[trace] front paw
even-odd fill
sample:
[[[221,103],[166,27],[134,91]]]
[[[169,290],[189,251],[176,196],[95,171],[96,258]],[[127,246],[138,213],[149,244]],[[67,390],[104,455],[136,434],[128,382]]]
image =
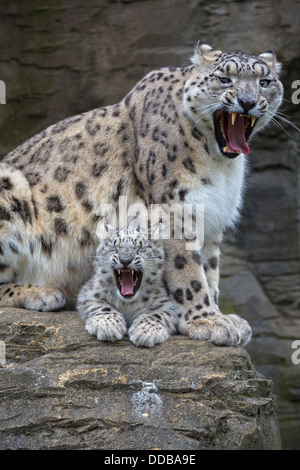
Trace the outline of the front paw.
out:
[[[238,343],[242,346],[244,346],[251,340],[252,334],[252,330],[248,322],[244,319],[235,314],[228,314],[224,317],[226,318],[230,318],[228,319],[235,325],[239,332],[241,337],[240,343]]]
[[[126,323],[124,317],[120,313],[116,312],[117,313],[103,314],[94,315],[86,321],[85,327],[89,334],[96,336],[98,340],[103,341],[109,341],[114,342],[122,339],[127,330]]]
[[[128,331],[129,339],[137,346],[152,347],[156,344],[163,343],[169,338],[170,334],[166,326],[159,321],[146,314],[136,318],[131,326]]]
[[[247,321],[234,314],[224,315],[218,312],[209,316],[204,316],[197,313],[191,315],[189,320],[179,322],[179,329],[182,334],[187,335],[192,339],[196,339],[205,341],[209,341],[219,346],[244,346],[250,341],[252,332],[250,327]]]

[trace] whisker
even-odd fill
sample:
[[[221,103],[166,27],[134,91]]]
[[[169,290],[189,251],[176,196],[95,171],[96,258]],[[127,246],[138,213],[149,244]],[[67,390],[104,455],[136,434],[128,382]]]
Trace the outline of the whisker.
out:
[[[300,132],[300,129],[291,121],[282,116],[277,114],[276,112],[274,116],[274,117],[280,119],[286,123],[290,125],[295,129]]]
[[[286,117],[289,117],[289,115],[277,110],[275,114],[278,115],[279,114]]]
[[[267,113],[270,118],[271,122],[273,122],[275,124],[282,130],[291,138],[293,137],[289,134],[289,133],[281,124],[281,123],[276,120],[276,117],[269,112],[267,110]]]
[[[213,114],[218,108],[219,110],[220,104],[218,103],[212,103],[208,105],[204,105],[194,110],[198,111],[198,116],[207,115],[205,116]]]
[[[145,265],[143,265],[141,270],[145,273],[149,274],[150,276],[151,274],[151,270],[152,272],[151,266],[149,267]]]
[[[196,111],[208,108],[218,106],[216,105],[220,105],[217,102],[216,103],[212,103],[204,105],[198,108],[195,108],[195,110],[198,110]]]

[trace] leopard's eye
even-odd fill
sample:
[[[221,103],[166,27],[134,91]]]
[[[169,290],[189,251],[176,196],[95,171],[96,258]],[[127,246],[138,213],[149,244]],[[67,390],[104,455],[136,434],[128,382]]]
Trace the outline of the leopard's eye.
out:
[[[231,83],[231,79],[230,79],[226,77],[218,77],[218,79],[220,82],[221,83],[226,85]]]
[[[267,88],[269,85],[271,81],[266,79],[262,79],[261,81],[260,79],[260,86],[263,88]]]

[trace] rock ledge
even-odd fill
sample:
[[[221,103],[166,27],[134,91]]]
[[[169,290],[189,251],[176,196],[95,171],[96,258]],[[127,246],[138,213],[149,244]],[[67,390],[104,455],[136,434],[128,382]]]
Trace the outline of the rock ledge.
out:
[[[182,336],[174,336],[166,343],[150,349],[135,347],[126,339],[114,344],[101,343],[89,336],[76,312],[45,313],[3,308],[0,312],[0,339],[6,343],[6,364],[0,368],[0,449],[150,449],[173,450],[222,449],[281,449],[276,409],[276,401],[272,391],[272,383],[254,370],[247,352],[241,348],[219,348],[209,343],[190,340]]]

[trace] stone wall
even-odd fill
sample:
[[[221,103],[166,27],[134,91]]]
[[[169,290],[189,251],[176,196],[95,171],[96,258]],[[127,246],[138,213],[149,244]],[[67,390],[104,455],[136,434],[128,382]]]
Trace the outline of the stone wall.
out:
[[[300,2],[296,0],[231,1],[177,0],[92,0],[88,2],[56,0],[50,2],[3,0],[0,5],[0,36],[1,58],[0,79],[5,81],[7,89],[7,105],[0,105],[1,156],[45,127],[65,117],[100,106],[116,102],[126,94],[135,82],[151,69],[167,65],[185,66],[197,40],[202,39],[214,46],[228,51],[237,49],[254,54],[273,48],[283,63],[283,77],[286,93],[282,111],[299,127],[300,107],[291,103],[292,81],[300,79],[299,42],[299,22]],[[228,236],[224,252],[222,275],[222,307],[224,311],[236,311],[245,316],[254,327],[254,338],[248,349],[255,366],[274,381],[276,392],[279,396],[279,413],[284,448],[299,448],[300,414],[300,366],[291,364],[292,341],[300,338],[299,301],[300,297],[299,274],[299,133],[292,127],[282,123],[288,134],[275,124],[255,140],[249,156],[250,172],[242,222],[236,234]]]

